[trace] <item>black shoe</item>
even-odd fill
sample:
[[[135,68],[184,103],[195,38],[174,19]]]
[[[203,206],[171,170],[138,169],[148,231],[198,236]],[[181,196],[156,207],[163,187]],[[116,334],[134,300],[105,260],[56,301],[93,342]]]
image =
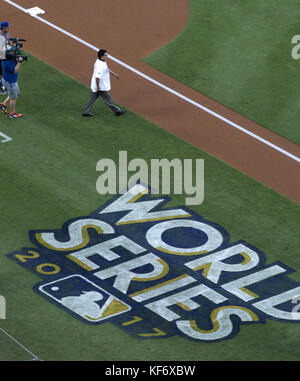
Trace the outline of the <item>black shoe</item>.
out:
[[[96,115],[92,113],[91,113],[83,113],[82,116],[87,117],[92,117]]]
[[[125,113],[127,111],[124,109],[122,110],[121,110],[115,113],[117,114],[114,115],[119,116]]]

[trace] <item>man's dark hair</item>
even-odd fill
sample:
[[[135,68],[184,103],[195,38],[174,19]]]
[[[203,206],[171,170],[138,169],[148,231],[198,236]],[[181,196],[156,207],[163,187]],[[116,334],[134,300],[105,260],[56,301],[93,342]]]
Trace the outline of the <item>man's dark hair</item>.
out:
[[[7,50],[6,53],[6,60],[17,60],[16,53],[14,49],[10,49],[12,50]]]
[[[107,51],[104,49],[100,49],[98,52],[98,58],[101,59],[101,58]]]

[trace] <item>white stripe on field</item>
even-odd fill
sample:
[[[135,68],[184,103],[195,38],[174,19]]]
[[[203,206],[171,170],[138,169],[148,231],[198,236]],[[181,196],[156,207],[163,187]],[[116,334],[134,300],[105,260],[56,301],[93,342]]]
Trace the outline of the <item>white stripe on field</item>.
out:
[[[1,136],[5,139],[0,142],[3,143],[4,143],[12,140],[13,139],[9,137],[3,133],[0,132],[0,136]]]
[[[18,345],[22,348],[28,353],[35,359],[36,359],[40,360],[38,356],[35,355],[23,345],[9,334],[4,330],[1,327],[0,330],[12,340]]]
[[[124,67],[138,75],[160,87],[178,97],[193,105],[198,108],[203,110],[213,116],[221,120],[242,132],[263,143],[286,156],[300,163],[300,158],[263,138],[251,132],[237,124],[222,116],[200,104],[155,80],[139,71],[116,58],[109,55],[109,58]],[[70,33],[50,22],[36,15],[32,15],[32,17],[42,22],[51,27],[75,40],[88,47],[96,51],[100,50],[99,49],[78,37]],[[13,6],[26,13],[26,9],[22,7],[10,0],[3,0],[7,3]]]

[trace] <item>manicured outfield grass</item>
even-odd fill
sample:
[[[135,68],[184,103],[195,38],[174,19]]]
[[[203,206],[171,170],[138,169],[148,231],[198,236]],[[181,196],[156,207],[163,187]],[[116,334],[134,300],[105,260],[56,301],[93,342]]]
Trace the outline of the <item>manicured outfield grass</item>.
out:
[[[299,76],[300,70],[300,60],[293,60],[291,53],[292,49],[295,45],[291,43],[292,37],[300,34],[300,3],[296,0],[277,1],[271,0],[253,0],[249,1],[227,0],[189,0],[190,8],[190,15],[188,24],[182,33],[169,44],[146,58],[146,62],[191,87],[296,143],[300,144],[299,114],[300,106]]]
[[[300,324],[289,324],[268,320],[266,324],[242,326],[241,331],[234,339],[214,344],[194,342],[180,337],[152,340],[137,340],[109,322],[96,326],[86,325],[35,293],[31,287],[41,280],[37,275],[29,272],[8,258],[6,254],[27,246],[32,247],[27,232],[32,229],[59,229],[67,219],[88,215],[112,197],[100,196],[96,191],[96,164],[99,159],[108,158],[118,161],[119,150],[127,150],[129,160],[140,157],[150,162],[151,158],[176,158],[205,159],[205,202],[191,208],[207,219],[216,222],[231,234],[231,242],[242,239],[262,250],[267,255],[267,264],[279,260],[298,271],[290,276],[300,282],[300,267],[299,206],[246,176],[129,111],[122,117],[118,118],[100,101],[94,106],[95,118],[82,118],[81,113],[90,91],[85,87],[30,56],[28,63],[22,65],[19,83],[22,93],[17,105],[17,111],[24,113],[24,119],[12,120],[0,114],[0,131],[12,137],[13,141],[0,145],[1,200],[0,229],[1,244],[0,255],[0,294],[7,298],[7,319],[0,322],[0,326],[37,355],[45,360],[270,360],[299,360]],[[7,340],[0,331],[0,360],[28,360],[28,354],[17,349],[13,343],[6,345]],[[170,205],[175,206],[184,205],[184,196],[170,196],[174,197]]]

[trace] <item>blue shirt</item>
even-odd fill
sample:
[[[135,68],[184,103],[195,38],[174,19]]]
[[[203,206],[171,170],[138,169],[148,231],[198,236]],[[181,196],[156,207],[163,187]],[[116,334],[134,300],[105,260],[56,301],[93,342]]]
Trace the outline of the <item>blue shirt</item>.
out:
[[[18,74],[20,73],[14,73],[15,66],[17,65],[17,61],[15,60],[3,60],[2,63],[2,76],[4,80],[10,83],[14,83],[17,82]]]

